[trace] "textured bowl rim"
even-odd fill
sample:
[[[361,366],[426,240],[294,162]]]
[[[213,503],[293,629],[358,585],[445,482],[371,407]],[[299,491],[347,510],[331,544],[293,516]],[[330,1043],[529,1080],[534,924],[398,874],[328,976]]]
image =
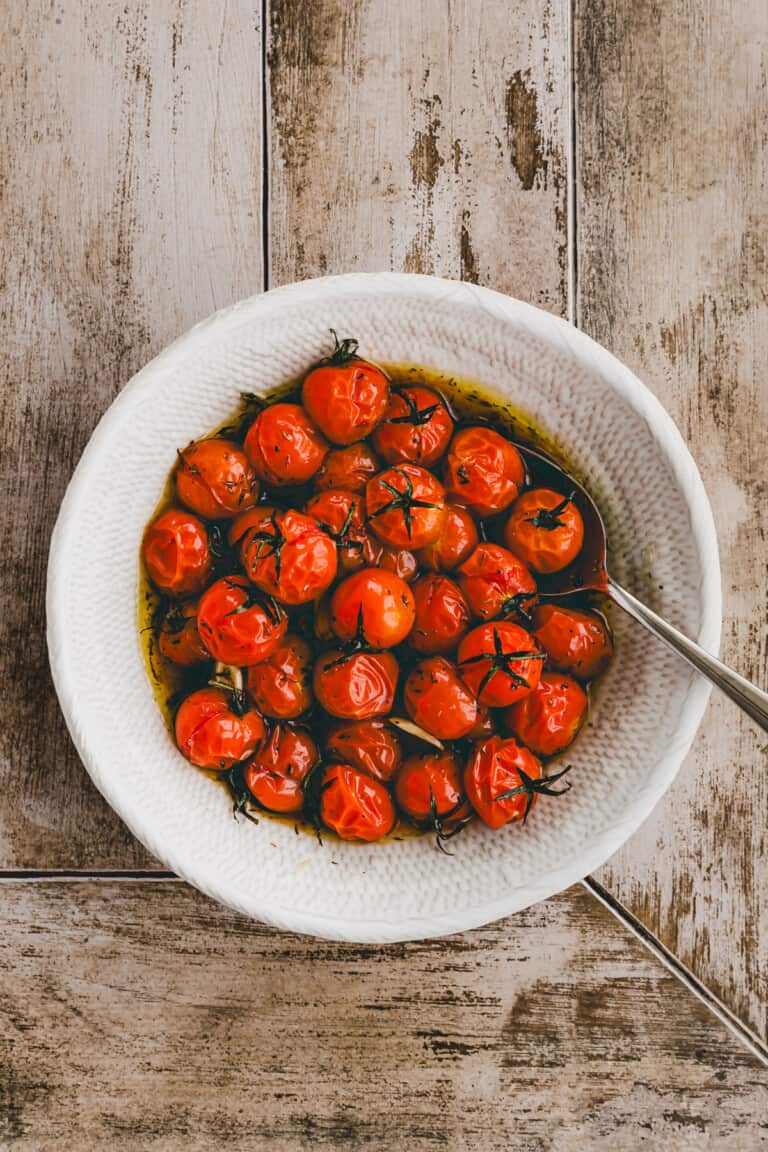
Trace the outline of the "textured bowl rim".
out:
[[[504,898],[427,920],[422,917],[389,920],[308,914],[286,909],[261,897],[244,901],[242,892],[226,878],[198,870],[194,857],[174,860],[149,829],[140,805],[121,792],[107,770],[90,752],[81,727],[78,707],[66,667],[66,625],[62,596],[67,577],[63,560],[75,524],[78,502],[88,485],[91,466],[109,443],[124,408],[173,370],[177,361],[204,347],[215,333],[217,340],[265,307],[294,307],[330,291],[337,295],[413,295],[437,302],[459,295],[501,320],[519,320],[533,333],[597,368],[611,387],[643,420],[667,461],[687,505],[701,574],[701,620],[697,640],[706,650],[717,654],[721,627],[721,583],[717,538],[712,511],[697,467],[673,419],[647,387],[617,358],[566,320],[491,289],[430,276],[396,273],[354,273],[303,281],[260,293],[215,313],[172,342],[131,379],[103,415],[84,450],[67,489],[51,539],[46,594],[47,640],[53,681],[70,735],[85,767],[99,791],[148,850],[181,877],[215,899],[268,925],[332,939],[382,943],[438,936],[482,926],[563,890],[603,864],[643,823],[673,781],[691,745],[704,712],[712,686],[701,677],[694,678],[684,700],[673,739],[656,767],[654,783],[641,789],[621,820],[598,833],[587,849],[573,854],[547,873],[546,883],[511,890]]]

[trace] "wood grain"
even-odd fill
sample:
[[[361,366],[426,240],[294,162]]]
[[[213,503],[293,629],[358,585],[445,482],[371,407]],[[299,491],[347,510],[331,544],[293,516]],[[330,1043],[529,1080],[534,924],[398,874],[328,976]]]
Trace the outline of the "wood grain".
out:
[[[126,6],[113,0],[86,0],[78,5],[16,0],[4,7],[0,48],[4,103],[0,141],[2,275],[0,313],[0,425],[3,431],[0,584],[0,679],[4,685],[4,722],[0,728],[0,866],[12,868],[130,868],[150,863],[146,854],[93,789],[69,742],[49,678],[44,637],[44,588],[49,534],[68,479],[95,423],[128,378],[166,343],[212,310],[261,289],[261,91],[259,3],[231,0],[222,8],[197,0],[147,0]]]
[[[77,1149],[266,1149],[276,1152],[307,1148],[546,1152],[734,1147],[743,1152],[765,1147],[768,1082],[749,1054],[580,888],[498,925],[449,940],[386,947],[341,945],[272,932],[212,904],[183,884],[92,883],[3,885],[4,929],[0,943],[0,1144],[13,1152]]]
[[[490,284],[561,314],[566,308],[566,0],[520,0],[513,9],[497,0],[411,3],[386,0],[269,0],[269,29],[271,282],[279,283],[325,273],[390,269],[425,272]]]
[[[632,366],[657,394],[678,423],[701,470],[715,514],[720,542],[724,598],[723,658],[749,678],[768,688],[766,528],[766,464],[768,460],[768,295],[766,288],[768,237],[768,8],[762,0],[699,0],[671,6],[648,1],[629,5],[609,0],[581,0],[577,6],[578,162],[578,323]],[[600,873],[601,882],[628,905],[707,984],[763,1037],[768,1035],[768,789],[765,737],[729,702],[714,696],[694,749],[677,782],[647,824]],[[686,531],[686,525],[670,524],[670,532]]]

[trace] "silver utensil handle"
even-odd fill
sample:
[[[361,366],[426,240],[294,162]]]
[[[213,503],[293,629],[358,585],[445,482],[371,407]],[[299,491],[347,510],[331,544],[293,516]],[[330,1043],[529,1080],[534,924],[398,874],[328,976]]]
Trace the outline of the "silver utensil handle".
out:
[[[642,624],[726,694],[764,730],[768,732],[768,693],[761,690],[721,662],[660,617],[614,581],[609,579],[609,592],[612,599],[631,616]]]

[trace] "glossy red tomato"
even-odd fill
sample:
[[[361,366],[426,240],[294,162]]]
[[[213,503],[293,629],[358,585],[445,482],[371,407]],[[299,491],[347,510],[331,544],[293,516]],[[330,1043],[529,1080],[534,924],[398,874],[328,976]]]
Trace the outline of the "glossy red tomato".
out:
[[[467,734],[467,738],[474,741],[484,739],[496,733],[497,731],[496,715],[485,705],[478,704],[478,713],[476,722],[472,729]]]
[[[368,481],[381,470],[381,464],[366,442],[361,442],[329,451],[320,469],[315,476],[313,483],[315,491],[339,488],[349,491],[363,492]]]
[[[330,586],[336,576],[338,561],[336,543],[313,518],[293,510],[282,511],[262,506],[245,513],[233,523],[229,537],[231,545],[238,547],[242,565],[250,580],[263,591],[288,605],[299,605],[317,598]]]
[[[309,499],[305,507],[305,514],[313,518],[336,542],[340,569],[344,572],[355,571],[367,563],[371,543],[365,520],[365,498],[363,493],[340,489],[321,491]]]
[[[390,713],[397,685],[399,670],[397,660],[390,652],[374,653],[364,651],[349,653],[333,650],[320,655],[315,663],[313,680],[315,696],[322,707],[332,715],[344,719],[363,719]]]
[[[503,511],[515,500],[525,481],[525,470],[521,456],[513,444],[494,430],[483,426],[474,426],[462,429],[455,434],[444,462],[443,475],[446,491],[454,499],[465,506],[477,516],[484,518]]]
[[[335,764],[329,766],[324,773],[321,795],[320,816],[322,823],[336,833],[341,839],[371,842],[382,838],[392,831],[396,821],[394,806],[388,790],[380,782],[348,765]]]
[[[143,543],[143,555],[147,573],[154,584],[165,592],[181,596],[198,594],[209,580],[212,569],[212,560],[205,526],[195,515],[184,510],[171,508],[159,516],[146,531]]]
[[[366,547],[366,557],[370,565],[392,572],[407,582],[412,581],[418,573],[418,565],[415,554],[408,549],[392,547],[381,543],[377,538],[371,536]]]
[[[308,373],[302,388],[302,401],[308,413],[327,438],[334,444],[349,445],[370,435],[385,413],[389,400],[390,382],[380,368],[356,356],[357,342],[353,340],[338,342],[333,354]]]
[[[330,600],[330,623],[335,635],[343,641],[359,640],[377,649],[394,647],[407,637],[415,620],[415,607],[414,596],[409,587],[398,575],[378,568],[368,568],[349,576],[338,585]]]
[[[372,436],[373,445],[377,453],[390,465],[409,461],[429,468],[444,455],[453,433],[453,420],[442,397],[431,389],[417,385],[404,387],[391,395],[387,409]]]
[[[508,730],[537,755],[545,757],[554,756],[563,751],[575,738],[586,716],[588,703],[586,694],[578,682],[565,674],[552,671],[545,671],[534,691],[504,712],[503,720]]]
[[[164,616],[158,632],[158,647],[165,658],[181,666],[191,666],[210,659],[210,655],[201,642],[197,627],[197,601],[187,601],[171,605]]]
[[[303,782],[318,760],[318,749],[313,739],[305,729],[278,724],[274,726],[267,740],[262,743],[245,769],[243,774],[246,787],[259,805],[271,811],[282,813],[300,813],[304,804]]]
[[[407,677],[404,688],[404,704],[409,716],[417,724],[440,739],[449,740],[458,739],[468,734],[477,722],[478,704],[474,691],[464,681],[453,664],[440,656],[429,658],[417,664]]]
[[[508,621],[494,621],[475,628],[460,642],[457,660],[462,677],[477,696],[480,702],[491,707],[506,707],[534,690],[539,681],[542,668],[543,654],[532,636],[522,628]]]
[[[402,751],[400,742],[392,726],[387,721],[376,719],[338,723],[332,727],[326,740],[326,755],[330,758],[350,765],[384,782],[388,782],[399,768],[402,761]]]
[[[561,571],[575,559],[582,547],[584,536],[583,520],[578,509],[569,497],[545,488],[536,488],[523,493],[512,507],[505,529],[505,540],[509,548],[536,573],[547,574]]]
[[[465,797],[463,782],[463,766],[457,757],[447,752],[431,752],[407,758],[398,773],[395,782],[395,799],[400,810],[416,824],[431,826],[437,823],[443,825],[466,819],[471,813]]]
[[[456,578],[474,614],[484,620],[500,616],[517,616],[524,620],[530,620],[530,613],[537,599],[537,588],[536,581],[523,562],[507,549],[493,543],[481,543],[457,570]]]
[[[205,768],[223,770],[253,755],[265,732],[263,721],[259,713],[251,709],[240,714],[233,709],[232,693],[216,688],[203,688],[189,695],[179,707],[175,721],[175,733],[178,746],[183,755],[194,765]]]
[[[591,680],[604,670],[612,655],[613,645],[611,634],[605,621],[597,614],[559,607],[553,604],[539,605],[534,614],[534,636],[539,645],[546,651],[549,664],[560,671],[569,672],[580,680]]]
[[[367,483],[366,502],[370,526],[384,543],[399,548],[420,549],[439,537],[445,516],[445,493],[442,485],[430,472],[416,465],[405,463],[386,470]]]
[[[417,553],[417,560],[424,567],[431,570],[449,572],[458,567],[470,554],[478,544],[479,538],[474,518],[468,510],[457,505],[448,504],[446,508],[445,517],[441,531],[435,540]]]
[[[466,794],[472,806],[482,820],[494,830],[510,822],[524,819],[536,799],[536,792],[526,785],[525,780],[538,781],[542,774],[541,763],[533,753],[511,737],[506,739],[496,735],[476,745],[467,763],[464,776]]]
[[[471,620],[470,609],[458,585],[448,576],[438,573],[429,573],[420,577],[413,585],[413,595],[415,602],[415,618],[413,627],[408,638],[409,645],[422,655],[444,655],[454,650],[469,627]]]
[[[312,649],[306,641],[297,635],[290,633],[283,637],[266,661],[249,667],[247,674],[247,689],[258,709],[266,716],[281,719],[295,719],[307,710],[312,702]]]
[[[245,436],[244,450],[261,482],[274,486],[306,484],[319,471],[328,450],[328,445],[322,434],[301,405],[285,402],[270,404],[259,413]]]
[[[203,643],[215,660],[240,667],[256,664],[267,659],[275,650],[287,630],[287,618],[279,605],[252,587],[244,577],[228,576],[215,582],[201,597],[198,608],[198,629]]]
[[[259,492],[259,484],[254,470],[240,446],[233,441],[221,438],[210,438],[193,443],[179,453],[175,476],[177,493],[181,502],[198,515],[207,519],[229,519],[256,504]]]

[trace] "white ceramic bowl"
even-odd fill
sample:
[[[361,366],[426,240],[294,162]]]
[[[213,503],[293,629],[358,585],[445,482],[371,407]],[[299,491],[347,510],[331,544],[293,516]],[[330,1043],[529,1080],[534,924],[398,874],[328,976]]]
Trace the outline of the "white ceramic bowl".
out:
[[[537,804],[525,829],[515,824],[495,833],[474,824],[455,841],[452,859],[437,852],[431,837],[373,846],[316,841],[268,818],[257,826],[233,820],[227,794],[182,759],[163,724],[142,661],[137,630],[138,557],[143,528],[156,506],[177,448],[225,420],[238,405],[240,391],[266,392],[328,351],[329,327],[356,338],[374,361],[415,362],[478,380],[523,408],[565,445],[601,503],[608,527],[613,573],[711,651],[717,650],[720,622],[720,584],[716,537],[709,505],[697,469],[669,416],[636,377],[604,349],[560,319],[492,291],[427,277],[386,274],[313,280],[252,298],[213,316],[178,340],[134,377],[108,411],[91,437],[64,499],[51,546],[47,598],[49,651],[54,680],[71,735],[94,782],[139,839],[172,870],[217,899],[269,924],[326,937],[362,941],[391,941],[451,933],[489,922],[562,890],[605,861],[643,821],[675,777],[705,708],[709,687],[640,628],[616,612],[617,654],[598,694],[598,715],[571,752],[573,788],[565,798]],[[107,644],[100,625],[109,620]]]

